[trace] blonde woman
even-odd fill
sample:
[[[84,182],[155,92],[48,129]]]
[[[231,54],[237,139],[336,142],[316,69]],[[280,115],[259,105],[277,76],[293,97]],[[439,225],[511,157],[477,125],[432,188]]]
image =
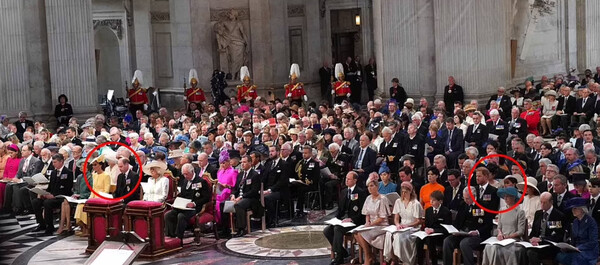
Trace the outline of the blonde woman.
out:
[[[165,177],[165,173],[167,166],[165,162],[159,161],[154,161],[147,164],[143,167],[143,172],[151,176],[148,180],[148,190],[144,190],[143,200],[146,201],[160,202],[161,203],[165,202],[167,198],[169,190],[169,181],[168,177]]]

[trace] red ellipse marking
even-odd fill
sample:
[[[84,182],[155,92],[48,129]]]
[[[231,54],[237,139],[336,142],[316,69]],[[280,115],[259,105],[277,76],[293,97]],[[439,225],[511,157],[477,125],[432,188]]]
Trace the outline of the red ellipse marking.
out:
[[[119,201],[126,198],[130,196],[139,188],[143,175],[141,164],[141,160],[139,156],[131,147],[123,143],[117,142],[106,142],[99,145],[91,150],[85,160],[83,167],[83,175],[87,186],[93,194],[100,198],[111,201]],[[135,157],[140,169],[140,175],[137,183],[134,189],[127,194],[121,197],[117,198],[109,198],[102,196],[96,192],[93,188],[89,183],[87,176],[87,165],[91,155],[101,148],[111,144],[116,144],[128,148],[132,153]]]
[[[486,212],[496,214],[500,214],[508,212],[516,208],[522,202],[527,191],[527,176],[524,170],[520,164],[514,159],[508,156],[501,154],[493,154],[484,157],[477,162],[470,171],[469,176],[467,182],[468,187],[469,195],[476,205]],[[473,194],[471,188],[470,181],[477,166],[485,160],[494,157],[502,157],[511,161],[518,166],[521,172],[524,179],[525,184],[524,189],[521,196],[519,201],[516,204],[509,208],[501,211],[497,211],[486,208],[479,204]]]

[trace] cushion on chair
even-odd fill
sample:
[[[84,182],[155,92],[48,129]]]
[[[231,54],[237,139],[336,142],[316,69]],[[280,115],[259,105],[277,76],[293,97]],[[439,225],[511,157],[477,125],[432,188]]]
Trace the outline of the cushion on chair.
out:
[[[100,198],[93,198],[86,201],[87,206],[88,205],[103,206],[109,206],[116,205],[121,203],[121,201],[113,201],[107,200]]]
[[[212,222],[214,220],[214,216],[211,214],[207,213],[203,213],[200,217],[199,219],[199,223],[202,224]]]
[[[165,238],[165,248],[168,249],[172,249],[177,248],[181,246],[181,239],[177,238]]]
[[[136,200],[137,201],[132,201],[126,205],[128,206],[126,207],[141,209],[149,209],[162,207],[163,204],[159,202],[144,201]]]

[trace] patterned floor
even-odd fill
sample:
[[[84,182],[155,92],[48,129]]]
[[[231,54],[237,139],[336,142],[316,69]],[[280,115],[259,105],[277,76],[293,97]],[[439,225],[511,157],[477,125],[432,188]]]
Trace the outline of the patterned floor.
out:
[[[14,217],[7,214],[1,214],[0,219],[0,265],[11,264],[22,254],[26,252],[33,247],[56,238],[56,236],[39,236],[39,234],[29,233],[32,230],[37,226],[33,215],[18,216]]]

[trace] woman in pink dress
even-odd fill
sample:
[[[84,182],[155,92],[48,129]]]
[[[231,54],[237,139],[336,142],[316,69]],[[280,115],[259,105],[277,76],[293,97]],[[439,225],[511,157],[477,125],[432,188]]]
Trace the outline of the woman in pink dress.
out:
[[[10,144],[7,148],[8,154],[8,158],[5,165],[4,172],[1,178],[5,180],[12,179],[16,176],[21,158],[20,150],[19,150],[18,146],[14,144]],[[0,181],[0,205],[3,205],[4,194],[6,187],[6,183]]]
[[[216,199],[216,203],[217,207],[216,218],[218,224],[221,219],[221,202],[228,200],[236,183],[238,173],[235,169],[231,167],[229,154],[227,150],[222,150],[219,157],[220,168],[218,172],[217,171],[218,189]]]

